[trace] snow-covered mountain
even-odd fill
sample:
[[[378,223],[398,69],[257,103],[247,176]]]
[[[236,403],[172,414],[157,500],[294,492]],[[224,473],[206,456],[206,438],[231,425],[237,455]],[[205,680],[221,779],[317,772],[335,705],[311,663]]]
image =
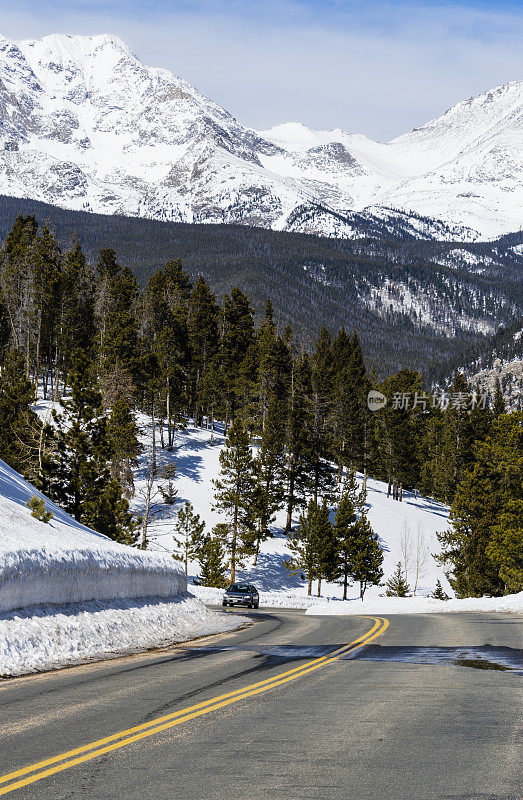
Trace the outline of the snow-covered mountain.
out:
[[[201,95],[192,85],[164,70],[144,66],[119,39],[106,35],[89,37],[54,35],[38,40],[12,42],[0,36],[0,194],[40,200],[69,209],[186,222],[234,223],[344,237],[358,235],[358,219],[402,226],[421,238],[491,238],[521,228],[523,217],[522,111],[523,82],[513,82],[451,108],[444,116],[385,144],[339,130],[315,132],[292,122],[259,133],[242,125],[221,107]]]

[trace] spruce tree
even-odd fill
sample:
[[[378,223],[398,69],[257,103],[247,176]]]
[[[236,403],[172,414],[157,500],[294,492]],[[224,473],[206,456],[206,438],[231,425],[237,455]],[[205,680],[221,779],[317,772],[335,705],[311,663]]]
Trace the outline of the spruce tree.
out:
[[[410,588],[404,576],[401,562],[398,561],[394,574],[386,583],[387,588],[386,592],[386,596],[391,597],[393,596],[398,597],[405,597],[409,596]]]
[[[183,562],[186,576],[188,573],[188,561],[196,558],[203,544],[205,523],[201,521],[199,515],[194,513],[194,509],[191,503],[186,502],[177,513],[174,525],[175,534],[174,539],[175,545],[179,552],[173,554],[173,558]]]
[[[215,492],[215,510],[221,511],[229,520],[230,534],[225,545],[230,556],[231,574],[231,583],[235,582],[236,566],[242,562],[243,557],[254,552],[255,527],[253,517],[253,495],[255,487],[255,480],[253,474],[253,464],[248,433],[240,418],[229,429],[225,444],[219,456],[221,468],[219,477],[214,480]]]

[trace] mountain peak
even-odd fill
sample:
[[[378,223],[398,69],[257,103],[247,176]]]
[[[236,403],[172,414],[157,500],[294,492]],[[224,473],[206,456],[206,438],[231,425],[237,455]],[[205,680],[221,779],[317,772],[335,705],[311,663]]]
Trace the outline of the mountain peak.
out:
[[[78,49],[82,52],[89,51],[93,52],[100,49],[108,47],[119,50],[126,53],[130,52],[129,48],[119,37],[109,34],[87,35],[62,34],[57,33],[37,39],[29,39],[16,42],[17,45],[24,48],[38,48],[50,50],[62,50],[70,53]]]
[[[521,150],[518,144],[521,133],[522,81],[516,81],[459,104],[439,118],[386,144],[339,130],[312,130],[300,122],[288,122],[258,133],[246,127],[188,83],[165,70],[145,66],[118,37],[109,34],[86,36],[58,34],[14,43],[0,36],[0,194],[29,197],[69,208],[187,222],[229,222],[339,236],[354,235],[349,214],[371,208],[389,217],[391,208],[446,222],[453,235],[465,226],[488,238],[518,229],[521,223],[519,208],[523,204]]]

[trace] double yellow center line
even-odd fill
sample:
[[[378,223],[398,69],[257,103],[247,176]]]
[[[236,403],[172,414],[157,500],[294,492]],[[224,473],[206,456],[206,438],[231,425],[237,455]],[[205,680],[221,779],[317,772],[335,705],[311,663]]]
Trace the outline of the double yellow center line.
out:
[[[276,675],[271,678],[214,698],[97,740],[87,744],[4,775],[0,777],[0,784],[8,784],[0,788],[0,796],[123,747],[244,699],[270,690],[276,687],[289,682],[337,660],[342,656],[367,644],[385,631],[389,623],[387,619],[379,617],[370,617],[374,622],[373,627],[365,634],[330,654],[306,663],[301,666]]]

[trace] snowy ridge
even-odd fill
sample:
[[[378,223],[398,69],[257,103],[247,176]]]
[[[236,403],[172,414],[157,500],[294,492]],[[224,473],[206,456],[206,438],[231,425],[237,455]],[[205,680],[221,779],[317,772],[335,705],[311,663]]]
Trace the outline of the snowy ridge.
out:
[[[523,82],[518,80],[456,105],[440,118],[384,144],[343,130],[313,131],[298,123],[286,123],[259,133],[244,126],[218,105],[200,94],[194,86],[167,71],[145,66],[119,39],[106,35],[88,37],[56,35],[15,43],[0,35],[0,193],[17,197],[29,197],[71,209],[184,222],[236,223],[339,237],[359,236],[356,212],[394,226],[402,214],[420,238],[475,240],[480,237],[490,238],[521,229],[523,198]]]

